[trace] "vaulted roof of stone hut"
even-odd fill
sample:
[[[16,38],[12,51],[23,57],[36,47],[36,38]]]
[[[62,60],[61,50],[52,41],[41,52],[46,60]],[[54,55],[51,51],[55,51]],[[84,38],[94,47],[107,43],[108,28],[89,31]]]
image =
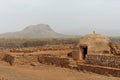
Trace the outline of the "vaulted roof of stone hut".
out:
[[[104,51],[109,51],[110,50],[110,46],[111,40],[107,37],[103,35],[94,33],[93,34],[89,34],[82,37],[81,37],[79,42],[77,46],[84,45],[88,46],[89,52],[95,52],[93,51],[97,52]]]
[[[94,33],[95,34],[89,34],[84,36],[80,38],[79,44],[90,44],[95,43],[93,44],[98,43],[110,43],[111,41],[108,37],[104,36],[103,35]]]

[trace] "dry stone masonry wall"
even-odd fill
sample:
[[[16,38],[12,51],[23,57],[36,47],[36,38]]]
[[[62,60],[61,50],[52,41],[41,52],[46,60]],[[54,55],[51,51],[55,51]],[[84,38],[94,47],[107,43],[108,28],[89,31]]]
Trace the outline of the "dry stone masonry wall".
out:
[[[46,55],[40,55],[39,58],[39,62],[42,63],[47,64],[51,64],[57,66],[65,67],[69,67],[70,62],[68,58],[61,58],[56,56]]]
[[[99,65],[100,66],[111,67],[116,68],[120,68],[120,56],[116,56],[110,55],[111,56],[107,55],[87,55],[86,60],[86,64]]]
[[[112,76],[116,77],[120,77],[120,69],[116,69],[112,68],[104,67],[92,65],[83,64],[79,64],[81,65],[78,65],[77,69],[81,71],[87,71],[92,72],[103,75]]]

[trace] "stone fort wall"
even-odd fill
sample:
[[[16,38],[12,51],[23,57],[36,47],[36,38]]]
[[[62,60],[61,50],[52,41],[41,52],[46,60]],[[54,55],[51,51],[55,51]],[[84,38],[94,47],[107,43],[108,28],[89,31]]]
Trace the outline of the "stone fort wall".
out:
[[[120,68],[120,56],[108,55],[90,55],[92,54],[86,56],[86,64],[96,65],[108,67],[119,68]]]
[[[77,66],[77,70],[82,71],[87,71],[92,72],[103,75],[109,76],[120,77],[120,69],[112,68],[105,67],[101,66],[90,65],[84,64],[80,64]]]
[[[85,63],[79,63],[75,65],[77,66],[73,68],[81,71],[88,71],[104,75],[111,75],[116,77],[120,77],[120,58],[118,56],[114,56],[98,55],[87,55]],[[12,65],[21,65],[30,64],[34,62],[36,63],[40,63],[50,65],[60,66],[61,67],[72,68],[71,63],[71,59],[66,57],[60,57],[55,55],[47,54],[36,54],[36,55],[34,54],[14,56],[9,54],[7,54],[4,58],[4,60],[8,62]]]
[[[46,54],[38,54],[34,55],[36,54],[31,54],[23,55],[15,56],[8,54],[6,54],[4,58],[4,60],[10,64],[11,65],[23,65],[35,63],[39,63],[52,65],[64,67],[69,67],[70,62],[68,58],[62,58],[58,56],[54,55]]]

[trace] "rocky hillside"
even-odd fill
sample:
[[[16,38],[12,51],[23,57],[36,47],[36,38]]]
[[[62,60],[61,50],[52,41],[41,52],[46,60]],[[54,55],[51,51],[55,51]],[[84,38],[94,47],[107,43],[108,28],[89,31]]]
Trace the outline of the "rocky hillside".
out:
[[[55,32],[55,31],[51,29],[49,25],[45,24],[39,24],[37,25],[32,25],[25,28],[24,30],[16,32],[10,32],[8,33],[0,34],[0,38],[66,38],[77,37],[75,36],[65,35],[58,33]]]

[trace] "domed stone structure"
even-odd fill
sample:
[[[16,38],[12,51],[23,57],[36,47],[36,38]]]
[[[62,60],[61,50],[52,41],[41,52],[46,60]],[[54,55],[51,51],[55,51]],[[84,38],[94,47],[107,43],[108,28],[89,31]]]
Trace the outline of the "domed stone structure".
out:
[[[78,45],[76,46],[80,46],[85,45],[88,47],[88,52],[89,54],[94,53],[92,54],[101,53],[110,53],[110,46],[111,40],[108,38],[102,35],[98,34],[90,34],[88,35],[87,35],[81,38]]]
[[[110,45],[111,41],[110,39],[102,35],[98,34],[97,34],[94,32],[95,33],[91,34],[81,37],[80,40],[72,54],[73,58],[76,59],[85,59],[86,55],[89,54],[106,54],[107,52],[107,54],[111,53],[111,49]]]

